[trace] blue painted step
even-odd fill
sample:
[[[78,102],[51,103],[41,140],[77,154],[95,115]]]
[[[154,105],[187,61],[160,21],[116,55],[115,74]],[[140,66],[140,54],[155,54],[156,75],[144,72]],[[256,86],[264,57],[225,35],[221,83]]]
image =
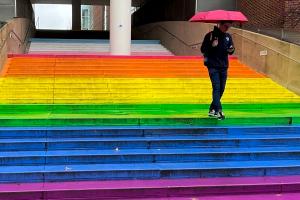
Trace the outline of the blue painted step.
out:
[[[171,148],[175,149],[179,147],[182,148],[190,148],[229,147],[279,147],[300,146],[300,137],[297,135],[289,135],[285,136],[279,135],[247,135],[245,136],[172,136],[135,137],[116,137],[110,138],[106,137],[94,138],[43,138],[21,139],[0,139],[0,151],[30,151],[53,150],[59,150],[82,149],[91,150],[95,149],[102,150],[110,150],[118,148],[121,149],[144,149]]]
[[[172,127],[107,127],[103,128],[99,127],[77,127],[55,128],[40,128],[42,127],[34,128],[0,128],[0,138],[39,138],[46,137],[50,138],[87,137],[117,137],[124,136],[128,137],[151,136],[183,136],[188,135],[199,136],[216,135],[214,136],[223,135],[255,135],[274,134],[279,135],[300,134],[300,127],[286,126],[288,127],[237,127],[233,128],[229,127],[212,128],[196,127]]]
[[[239,127],[231,128],[223,127],[219,128],[183,127],[172,128],[168,127],[117,127],[113,128],[109,127],[74,127],[70,128],[0,128],[0,182],[29,182],[52,181],[136,179],[173,178],[221,177],[234,176],[300,175],[300,127]]]
[[[112,164],[123,163],[121,164],[130,163],[163,163],[167,162],[171,163],[182,162],[202,162],[209,161],[207,162],[248,161],[284,160],[295,160],[300,159],[300,147],[255,147],[251,148],[208,148],[174,149],[140,149],[118,150],[79,150],[57,151],[34,151],[0,152],[0,162],[1,166],[12,166],[57,165],[84,164]]]
[[[0,182],[4,183],[13,182],[42,182],[65,181],[98,180],[113,180],[136,179],[157,179],[180,178],[232,177],[245,176],[268,176],[291,175],[300,175],[300,160],[281,160],[279,161],[243,161],[221,162],[206,162],[184,163],[150,163],[142,164],[138,163],[130,164],[99,164],[77,165],[29,166],[16,166],[12,167],[2,166],[0,168]]]

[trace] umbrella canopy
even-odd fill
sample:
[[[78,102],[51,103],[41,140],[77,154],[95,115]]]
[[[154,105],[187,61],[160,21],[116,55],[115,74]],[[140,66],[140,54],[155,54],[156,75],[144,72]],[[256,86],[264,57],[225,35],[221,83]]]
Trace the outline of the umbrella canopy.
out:
[[[193,22],[198,22],[213,23],[217,23],[223,21],[230,21],[244,23],[242,22],[247,22],[248,20],[244,14],[238,11],[234,11],[218,10],[212,10],[214,11],[199,12],[188,21]]]

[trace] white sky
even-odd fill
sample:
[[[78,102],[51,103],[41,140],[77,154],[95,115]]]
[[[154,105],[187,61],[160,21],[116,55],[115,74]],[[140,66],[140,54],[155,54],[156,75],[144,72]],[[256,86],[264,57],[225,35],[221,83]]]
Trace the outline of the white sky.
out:
[[[66,30],[70,30],[72,26],[72,6],[70,5],[64,5],[44,4],[36,4],[34,5],[35,13],[36,27],[39,29],[47,29]]]

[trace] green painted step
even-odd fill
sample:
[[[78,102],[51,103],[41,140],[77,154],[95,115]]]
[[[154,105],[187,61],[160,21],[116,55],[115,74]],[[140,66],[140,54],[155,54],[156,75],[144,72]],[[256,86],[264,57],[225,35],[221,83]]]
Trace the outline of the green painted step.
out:
[[[148,115],[157,114],[163,114],[165,115],[170,113],[175,114],[183,114],[206,113],[209,105],[205,104],[0,104],[0,114],[20,114],[24,113],[31,114],[29,113],[42,114],[48,113],[57,114],[103,114],[107,115],[124,114],[136,114],[140,115],[144,114]],[[280,114],[281,113],[285,114],[289,113],[293,114],[300,114],[300,107],[299,103],[268,103],[264,104],[223,104],[224,110],[234,112],[243,112],[255,114],[264,113],[276,113]]]
[[[204,126],[202,127],[209,126],[269,126],[280,125],[284,126],[289,125],[300,125],[300,117],[288,117],[284,116],[280,117],[233,117],[229,116],[226,120],[222,121],[205,117],[177,117],[169,118],[157,116],[155,117],[140,118],[136,117],[119,118],[97,117],[93,116],[85,117],[79,117],[79,116],[71,118],[68,116],[60,116],[62,117],[45,115],[45,116],[17,117],[2,117],[0,120],[0,127],[44,127],[87,126],[155,126]]]
[[[173,126],[191,125],[198,126],[212,126],[251,125],[300,125],[300,108],[299,104],[293,103],[285,104],[225,104],[224,108],[227,118],[225,121],[219,121],[207,117],[208,105],[204,104],[140,104],[92,105],[10,105],[0,105],[0,126],[124,126],[128,125],[131,126],[150,125]]]

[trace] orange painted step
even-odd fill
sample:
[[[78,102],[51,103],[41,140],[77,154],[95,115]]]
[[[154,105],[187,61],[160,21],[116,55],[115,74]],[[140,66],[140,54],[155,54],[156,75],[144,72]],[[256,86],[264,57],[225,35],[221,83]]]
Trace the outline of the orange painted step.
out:
[[[170,59],[172,60],[164,59],[122,59],[100,58],[96,59],[74,58],[26,58],[18,57],[16,58],[9,58],[4,70],[2,72],[2,76],[70,76],[68,75],[77,76],[114,77],[130,77],[157,78],[188,77],[186,78],[208,77],[207,68],[203,64],[203,59]],[[245,66],[235,59],[231,59],[229,64],[233,63],[229,70],[229,76],[236,78],[260,78],[264,76]]]

